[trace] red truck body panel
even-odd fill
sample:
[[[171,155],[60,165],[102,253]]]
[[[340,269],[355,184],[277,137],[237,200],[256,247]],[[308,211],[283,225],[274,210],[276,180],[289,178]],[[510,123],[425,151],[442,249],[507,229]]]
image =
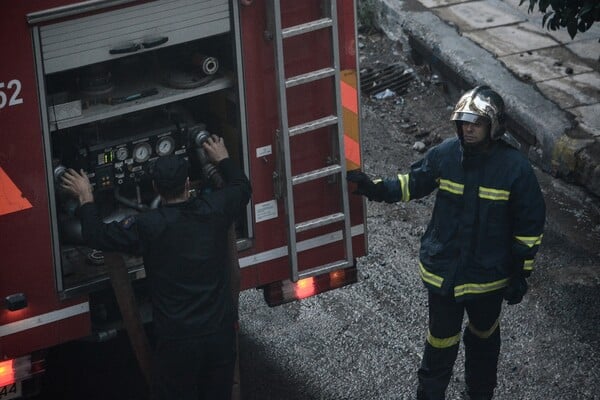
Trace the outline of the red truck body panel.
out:
[[[65,15],[53,20],[30,24],[27,17],[33,13],[78,3],[73,1],[46,0],[10,2],[2,0],[0,20],[1,55],[0,70],[0,91],[7,96],[0,110],[0,209],[0,248],[2,256],[0,271],[0,302],[10,295],[23,293],[28,301],[26,307],[16,311],[10,311],[0,306],[0,359],[16,357],[90,335],[89,293],[65,296],[59,290],[53,235],[49,170],[44,142],[42,103],[40,99],[42,66],[36,64],[33,27],[80,18],[81,14]],[[265,0],[256,0],[249,6],[238,5],[242,72],[245,109],[247,169],[253,188],[251,212],[251,245],[239,251],[243,289],[253,288],[290,278],[287,250],[285,209],[282,200],[275,201],[276,215],[256,222],[256,205],[274,201],[275,134],[279,126],[278,108],[273,41],[264,36],[268,26]],[[346,98],[349,103],[347,136],[351,143],[358,143],[358,108],[359,101],[355,9],[354,1],[340,1],[338,5],[340,68],[348,79]],[[288,110],[290,126],[336,112],[334,86],[331,81],[322,80],[288,90]],[[331,42],[326,32],[316,31],[302,37],[289,39],[285,49],[286,75],[291,76],[331,65]],[[306,245],[298,254],[299,269],[304,270],[345,257],[339,234],[343,224],[332,224],[298,234],[297,241]],[[301,221],[333,213],[339,208],[339,195],[334,188],[310,182],[294,190],[296,218]],[[332,144],[325,140],[326,130],[320,129],[310,134],[292,138],[292,173],[296,174],[318,168],[332,151]],[[319,1],[285,1],[281,2],[283,27],[317,19],[320,14]],[[364,201],[358,196],[350,196],[353,257],[366,255],[366,236],[364,222]],[[127,2],[115,5],[105,2],[109,7],[88,11],[86,16],[152,2]],[[360,167],[360,147],[345,150],[355,152],[347,161],[348,169]],[[271,154],[258,155],[257,150],[271,145]]]

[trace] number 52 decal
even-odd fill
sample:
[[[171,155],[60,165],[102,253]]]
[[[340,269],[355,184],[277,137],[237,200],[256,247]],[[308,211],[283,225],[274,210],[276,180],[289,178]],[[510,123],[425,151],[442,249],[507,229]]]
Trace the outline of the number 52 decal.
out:
[[[23,100],[20,96],[21,90],[21,81],[14,79],[9,81],[5,88],[5,83],[0,81],[0,109],[2,109],[8,104],[9,107],[24,103]]]

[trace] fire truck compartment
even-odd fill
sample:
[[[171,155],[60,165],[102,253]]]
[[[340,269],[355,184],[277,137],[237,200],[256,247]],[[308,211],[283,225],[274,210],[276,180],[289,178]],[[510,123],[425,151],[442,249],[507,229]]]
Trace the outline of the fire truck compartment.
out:
[[[82,239],[76,200],[60,189],[60,178],[67,168],[85,171],[93,185],[95,198],[105,222],[116,221],[158,206],[161,200],[154,192],[150,178],[154,160],[172,153],[189,160],[193,196],[210,186],[195,155],[194,135],[201,131],[223,135],[232,157],[247,170],[242,123],[238,84],[240,65],[229,1],[225,0],[183,1],[175,8],[170,1],[156,1],[70,19],[34,27],[34,45],[39,66],[38,72],[52,224],[54,258],[58,291],[63,298],[108,288],[107,268],[101,251],[87,247]],[[247,212],[235,225],[239,248],[248,248],[252,231]],[[141,256],[123,255],[133,280],[145,278]]]

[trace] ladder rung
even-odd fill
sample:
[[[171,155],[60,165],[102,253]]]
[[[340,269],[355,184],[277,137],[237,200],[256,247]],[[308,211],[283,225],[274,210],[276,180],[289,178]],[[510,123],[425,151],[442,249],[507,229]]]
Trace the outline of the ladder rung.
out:
[[[286,88],[288,88],[320,79],[333,76],[335,73],[335,69],[330,67],[329,67],[296,76],[295,76],[286,80]]]
[[[298,35],[329,27],[332,26],[333,23],[331,18],[323,18],[318,20],[312,21],[302,24],[293,26],[282,30],[282,36],[284,39]]]
[[[321,217],[296,224],[296,233],[301,232],[327,225],[338,222],[344,220],[345,215],[342,213],[337,213]]]
[[[339,164],[335,164],[326,167],[304,173],[297,175],[292,177],[292,185],[296,185],[317,179],[335,174],[340,172],[342,168]]]
[[[299,279],[302,279],[310,277],[319,275],[330,272],[343,268],[347,267],[351,264],[346,260],[340,260],[327,264],[317,267],[305,270],[299,272]]]
[[[294,126],[289,129],[289,136],[292,136],[315,130],[324,127],[337,124],[338,120],[338,117],[332,115],[302,124]]]

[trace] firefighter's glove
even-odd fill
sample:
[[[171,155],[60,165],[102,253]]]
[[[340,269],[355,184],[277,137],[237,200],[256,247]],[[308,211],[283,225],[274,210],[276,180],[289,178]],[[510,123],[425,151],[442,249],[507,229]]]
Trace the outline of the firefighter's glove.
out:
[[[522,274],[519,274],[510,278],[509,284],[505,290],[504,295],[504,299],[507,300],[507,305],[512,305],[517,304],[521,302],[528,289],[528,285],[526,279]]]
[[[383,201],[383,183],[375,183],[362,171],[355,170],[347,172],[347,180],[350,182],[356,183],[357,189],[351,193],[361,195],[366,197],[370,200],[379,201]]]

